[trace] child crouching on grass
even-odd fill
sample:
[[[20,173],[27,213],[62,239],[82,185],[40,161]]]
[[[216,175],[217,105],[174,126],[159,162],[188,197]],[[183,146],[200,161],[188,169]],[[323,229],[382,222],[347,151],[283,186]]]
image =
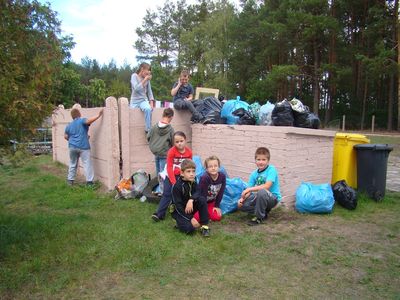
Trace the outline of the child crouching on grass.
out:
[[[266,220],[271,209],[276,206],[281,199],[279,180],[277,170],[273,165],[269,164],[270,158],[270,151],[264,147],[259,147],[255,153],[255,161],[257,169],[250,174],[248,186],[242,193],[241,197],[238,202],[238,206],[239,210],[247,212],[255,216],[248,222],[248,225],[252,226],[261,224],[264,220]]]
[[[224,173],[220,172],[220,161],[218,157],[214,156],[211,156],[206,159],[204,164],[207,171],[201,176],[199,183],[199,188],[203,196],[207,202],[208,212],[210,220],[215,221],[220,221],[222,217],[222,213],[220,208],[220,204],[223,196],[226,185],[226,177]],[[194,216],[196,220],[200,220],[199,214],[197,212]]]
[[[208,237],[210,234],[210,230],[208,226],[209,219],[206,199],[201,194],[195,179],[196,165],[191,159],[185,159],[181,164],[181,175],[172,188],[172,202],[171,209],[172,217],[176,220],[177,228],[181,231],[188,234],[193,232],[197,229],[200,229],[201,233],[204,237]],[[199,222],[194,217],[195,212],[199,212]]]

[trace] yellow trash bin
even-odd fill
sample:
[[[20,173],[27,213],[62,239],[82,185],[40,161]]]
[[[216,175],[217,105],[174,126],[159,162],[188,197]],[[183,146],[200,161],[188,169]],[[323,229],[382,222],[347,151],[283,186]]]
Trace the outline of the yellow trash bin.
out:
[[[334,140],[333,166],[332,171],[332,179],[331,183],[333,184],[338,181],[344,179],[348,185],[354,188],[357,188],[357,161],[356,152],[353,148],[354,145],[361,144],[369,143],[370,141],[366,136],[359,134],[341,133],[337,133]]]

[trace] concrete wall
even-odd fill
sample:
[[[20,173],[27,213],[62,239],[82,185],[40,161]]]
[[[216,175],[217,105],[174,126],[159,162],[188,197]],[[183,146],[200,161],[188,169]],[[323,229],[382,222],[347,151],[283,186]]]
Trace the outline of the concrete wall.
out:
[[[120,114],[121,138],[122,162],[123,162],[122,173],[124,178],[129,177],[135,170],[142,169],[153,176],[155,176],[155,170],[154,157],[149,148],[144,129],[145,129],[144,115],[138,108],[134,109],[129,108],[128,98],[120,98],[118,102]],[[192,139],[192,134],[190,121],[191,115],[188,111],[178,111],[174,110],[174,117],[171,124],[175,131],[182,131],[186,134],[187,138],[188,147],[191,147]],[[152,115],[152,124],[156,124],[161,119],[164,108],[154,108]]]
[[[103,116],[91,125],[88,133],[90,137],[91,153],[95,176],[95,180],[100,180],[108,189],[113,189],[115,185],[120,179],[119,162],[119,154],[120,150],[119,146],[118,125],[118,113],[117,102],[114,97],[107,98]],[[68,123],[72,121],[70,113],[71,109],[65,109],[59,108],[52,115],[53,158],[54,161],[58,161],[68,166],[69,162],[68,142],[64,138],[64,131]],[[82,117],[90,118],[98,114],[100,108],[80,108]],[[83,174],[83,169],[80,164],[78,172]]]
[[[192,145],[194,154],[200,156],[203,160],[210,155],[217,155],[226,169],[230,177],[240,177],[247,181],[250,173],[255,169],[254,154],[257,147],[263,146],[269,148],[271,155],[270,163],[277,167],[281,186],[282,204],[289,207],[294,206],[295,192],[301,182],[311,182],[316,184],[331,183],[333,150],[333,141],[336,132],[331,131],[286,127],[235,125],[204,125],[194,124],[192,128]]]
[[[246,182],[251,171],[256,168],[254,161],[254,153],[257,147],[264,146],[271,150],[271,164],[276,166],[279,173],[284,206],[293,207],[295,192],[300,183],[305,181],[317,184],[331,182],[334,137],[336,132],[331,131],[307,129],[291,127],[222,125],[210,125],[190,124],[190,113],[186,112],[176,111],[172,124],[175,130],[183,131],[187,136],[188,146],[192,148],[194,155],[199,155],[203,160],[210,155],[217,155],[226,169],[230,177],[241,177]],[[155,175],[154,157],[149,149],[144,130],[144,114],[138,109],[130,109],[126,98],[121,98],[117,101],[110,96],[106,101],[105,113],[103,117],[91,125],[89,131],[95,175],[96,179],[101,181],[107,188],[112,189],[119,180],[121,175],[126,178],[139,169],[143,169],[150,174]],[[57,109],[53,115],[53,159],[68,165],[69,160],[67,142],[63,137],[65,127],[71,121],[70,109]],[[91,117],[97,114],[100,108],[81,109],[82,116]],[[153,125],[161,119],[163,108],[155,108],[152,117]],[[122,173],[119,169],[120,152],[122,159]]]

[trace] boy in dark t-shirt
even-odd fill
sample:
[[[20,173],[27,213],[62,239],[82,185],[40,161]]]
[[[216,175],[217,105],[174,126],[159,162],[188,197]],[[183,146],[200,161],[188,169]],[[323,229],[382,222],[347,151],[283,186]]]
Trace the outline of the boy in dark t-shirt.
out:
[[[171,95],[173,96],[173,104],[175,109],[180,110],[189,110],[192,114],[192,120],[201,120],[202,116],[196,109],[192,103],[193,99],[194,90],[192,86],[189,82],[189,72],[186,70],[182,70],[179,78],[177,82],[175,82],[171,91]]]

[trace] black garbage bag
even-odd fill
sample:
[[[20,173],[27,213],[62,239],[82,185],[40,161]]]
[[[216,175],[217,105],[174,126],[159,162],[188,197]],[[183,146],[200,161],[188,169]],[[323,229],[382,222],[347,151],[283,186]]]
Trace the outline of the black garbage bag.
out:
[[[192,122],[196,123],[211,124],[220,124],[222,123],[221,119],[220,114],[222,107],[222,105],[220,101],[214,97],[210,96],[203,99],[201,99],[193,101],[193,104],[202,117],[201,119],[193,119],[192,117]]]
[[[340,180],[333,184],[332,188],[334,196],[335,201],[339,203],[341,206],[350,210],[354,210],[357,206],[357,194],[355,190],[349,186],[348,185],[345,180]]]
[[[236,124],[241,125],[255,125],[256,123],[256,119],[252,112],[249,110],[244,109],[246,108],[239,108],[232,112],[232,115],[239,117],[238,123]]]
[[[293,111],[294,121],[294,126],[298,127],[307,128],[318,129],[320,126],[320,119],[315,114],[310,112],[308,106],[304,106],[305,110],[302,112]]]
[[[293,126],[294,124],[294,118],[292,108],[289,102],[285,99],[282,101],[277,103],[272,111],[272,121],[273,125],[278,126]]]

